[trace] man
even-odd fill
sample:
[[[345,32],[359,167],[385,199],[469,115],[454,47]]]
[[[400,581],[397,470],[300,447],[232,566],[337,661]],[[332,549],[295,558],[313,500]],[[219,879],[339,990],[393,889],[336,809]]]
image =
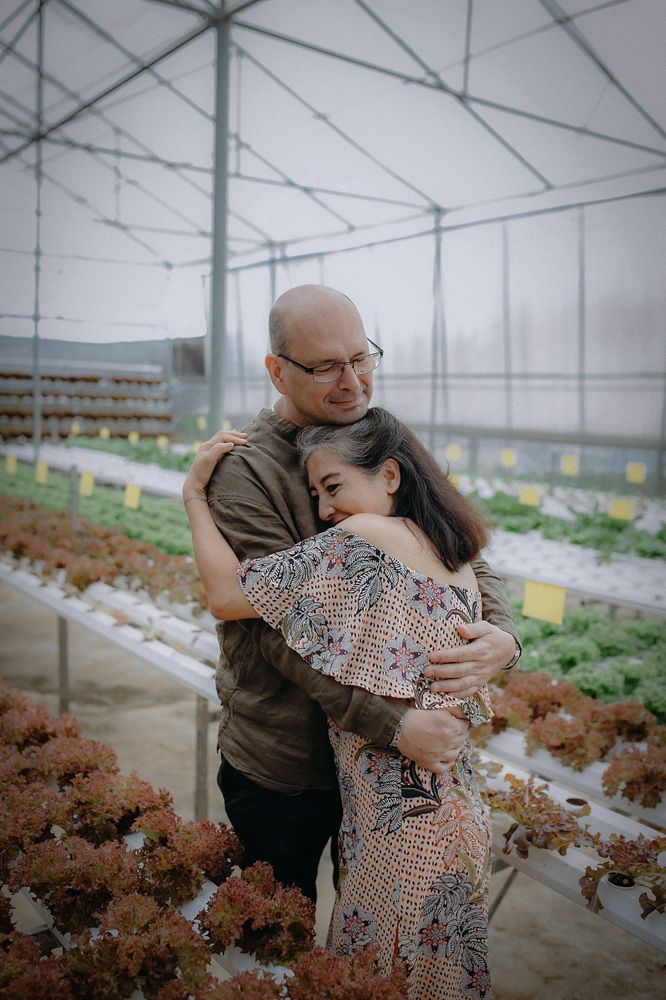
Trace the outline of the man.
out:
[[[218,779],[230,820],[245,845],[245,863],[268,860],[281,882],[297,885],[314,900],[318,861],[330,836],[335,840],[340,819],[340,802],[324,716],[330,716],[340,728],[355,732],[380,746],[394,745],[401,753],[433,771],[445,771],[458,754],[467,736],[468,722],[446,711],[430,712],[406,708],[403,701],[380,698],[312,671],[271,626],[256,620],[217,625],[222,652],[216,681],[223,708],[218,745],[223,757]],[[324,286],[306,285],[289,290],[274,303],[269,320],[271,351],[265,359],[269,376],[280,397],[272,410],[263,410],[248,428],[247,446],[235,450],[214,473],[208,488],[208,502],[216,523],[241,560],[285,549],[320,530],[294,447],[298,429],[315,424],[349,424],[365,416],[372,392],[372,372],[381,358],[381,351],[367,340],[359,312],[345,295]],[[479,559],[474,566],[483,600],[485,621],[461,627],[461,634],[471,642],[466,646],[432,654],[430,672],[434,690],[469,695],[498,670],[514,664],[520,650],[500,580]]]

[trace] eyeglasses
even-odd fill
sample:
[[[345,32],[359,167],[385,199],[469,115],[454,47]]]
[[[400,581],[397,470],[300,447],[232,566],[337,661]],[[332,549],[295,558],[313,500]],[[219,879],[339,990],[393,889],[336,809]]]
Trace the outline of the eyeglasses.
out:
[[[351,361],[341,362],[337,361],[311,367],[306,366],[281,353],[278,356],[284,359],[312,377],[315,383],[325,383],[334,382],[341,378],[346,366],[351,366],[357,375],[367,374],[377,368],[381,361],[384,353],[382,349],[368,338],[368,342],[376,351]]]

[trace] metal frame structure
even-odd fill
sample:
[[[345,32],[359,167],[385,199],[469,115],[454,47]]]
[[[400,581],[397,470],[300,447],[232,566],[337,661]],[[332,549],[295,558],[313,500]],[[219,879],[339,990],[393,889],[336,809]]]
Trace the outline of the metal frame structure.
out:
[[[456,223],[447,222],[447,214],[466,206],[444,206],[361,145],[307,99],[286,84],[230,34],[232,30],[265,36],[284,46],[292,46],[435,92],[458,103],[465,113],[533,177],[536,187],[523,200],[568,187],[555,184],[482,116],[484,110],[499,111],[560,130],[660,157],[666,167],[665,130],[614,74],[587,39],[578,22],[590,13],[631,0],[606,0],[569,16],[555,0],[535,0],[549,14],[550,22],[525,34],[560,30],[606,78],[608,84],[626,99],[656,136],[654,145],[538,114],[472,94],[469,87],[474,0],[467,0],[462,89],[456,90],[364,0],[352,0],[363,13],[413,61],[419,72],[407,73],[250,23],[241,16],[262,0],[138,0],[179,9],[197,18],[196,26],[146,60],[122,45],[72,0],[23,0],[0,24],[0,61],[11,56],[36,74],[35,110],[9,96],[1,112],[11,127],[0,127],[0,165],[18,157],[35,175],[35,214],[33,344],[34,388],[34,445],[37,452],[41,441],[40,382],[40,275],[43,256],[40,223],[44,182],[56,185],[70,198],[86,207],[145,250],[151,259],[143,265],[171,269],[176,265],[162,256],[149,237],[162,233],[211,236],[211,258],[193,260],[178,266],[199,266],[210,262],[210,425],[221,426],[225,411],[224,350],[228,275],[256,268],[268,268],[272,292],[276,287],[276,267],[290,263],[428,236],[434,243],[429,432],[432,445],[439,400],[448,419],[448,389],[457,376],[448,369],[444,304],[442,237],[445,233],[478,226],[501,225],[502,240],[502,321],[505,371],[476,377],[500,379],[505,388],[505,437],[515,436],[512,389],[517,380],[530,378],[512,371],[509,244],[508,225],[512,220],[566,211],[578,212],[578,350],[576,379],[578,387],[578,430],[568,441],[602,443],[598,435],[589,435],[586,424],[586,389],[591,377],[586,370],[586,207],[665,193],[666,185],[609,198],[592,198]],[[165,88],[215,127],[211,233],[207,232],[172,205],[167,206],[182,223],[183,229],[135,226],[110,217],[44,170],[44,149],[79,149],[113,173],[116,193],[124,179],[122,160],[140,160],[162,166],[198,192],[207,193],[195,179],[212,171],[195,163],[167,161],[97,106],[139,77]],[[294,98],[338,137],[409,192],[402,200],[312,186],[292,178],[244,140],[240,128],[241,109],[240,86],[235,114],[236,131],[232,131],[229,92],[233,58],[239,85],[246,60]],[[50,4],[59,5],[101,39],[117,48],[134,67],[54,121],[44,121],[43,97],[45,81],[70,98],[76,96],[45,68],[44,8]],[[339,229],[280,242],[247,219],[241,219],[256,235],[232,262],[227,243],[227,218],[238,214],[228,205],[228,180],[234,178],[297,190],[330,215]],[[355,226],[327,202],[327,196],[337,194],[395,205],[398,222],[427,220],[427,226],[407,235],[298,254],[297,243],[347,234],[373,228]],[[160,63],[210,30],[216,32],[216,111],[213,116],[159,71]],[[114,130],[115,147],[78,142],[62,130],[83,114],[94,114]],[[666,441],[666,375],[663,381],[662,432],[658,447],[658,481],[663,482]],[[19,40],[36,20],[37,46],[34,63],[17,50]],[[269,167],[276,177],[260,177],[241,169],[241,153]],[[8,42],[1,37],[22,15],[26,16]],[[136,181],[130,181],[143,195],[159,202],[159,198]],[[649,167],[624,171],[613,178],[636,175]],[[244,255],[267,251],[264,258],[242,261]],[[141,153],[122,148],[122,140],[130,140]],[[232,140],[236,165],[230,163],[228,137]],[[632,378],[657,378],[656,373],[633,373]],[[596,177],[575,184],[580,187],[609,177]],[[34,164],[23,156],[34,147]],[[484,207],[492,214],[492,201]],[[654,449],[654,441],[641,444]]]

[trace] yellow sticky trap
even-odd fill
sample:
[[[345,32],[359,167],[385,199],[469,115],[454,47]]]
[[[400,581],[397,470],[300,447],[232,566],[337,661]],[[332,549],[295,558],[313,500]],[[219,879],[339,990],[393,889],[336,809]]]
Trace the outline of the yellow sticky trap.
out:
[[[565,588],[535,581],[526,580],[524,586],[524,601],[522,611],[523,615],[556,624],[562,624],[566,592]]]
[[[645,483],[647,474],[646,465],[643,463],[627,463],[625,474],[627,482],[634,484],[641,484]]]
[[[106,426],[102,426],[99,430],[99,437],[104,440],[108,440],[110,437],[110,429]]]
[[[48,475],[48,466],[46,461],[41,460],[36,463],[35,470],[35,482],[42,485],[46,483]]]
[[[461,447],[457,444],[450,444],[446,446],[445,454],[446,458],[450,461],[458,461],[461,456]]]
[[[92,496],[94,485],[94,474],[90,471],[84,471],[81,475],[79,481],[79,495],[86,497]]]
[[[536,507],[540,506],[541,500],[541,492],[538,487],[532,486],[522,486],[520,490],[518,500],[521,505],[532,506]]]
[[[611,500],[608,511],[609,518],[627,521],[631,520],[634,516],[634,504],[633,500],[616,497]]]
[[[201,446],[201,442],[199,441],[193,441],[192,444],[192,449],[196,455],[196,452],[197,454]]]
[[[561,457],[560,468],[563,475],[574,477],[579,474],[579,459],[577,455],[566,454]]]
[[[124,499],[124,504],[127,508],[134,509],[138,509],[140,502],[141,488],[136,484],[127,483],[125,490]]]
[[[6,469],[7,474],[11,476],[15,475],[17,471],[17,460],[16,455],[8,454],[5,459],[5,463]]]
[[[81,426],[79,420],[73,419],[70,428],[70,435],[75,436],[80,435],[81,431]]]
[[[457,474],[449,474],[449,480],[456,489],[460,488],[461,477]]]
[[[516,451],[513,449],[506,448],[501,450],[500,461],[502,467],[507,468],[514,468],[517,463],[517,458]]]
[[[128,435],[128,443],[133,445],[138,443],[140,438],[139,432],[135,430],[131,430]]]
[[[197,429],[201,431],[206,430],[207,426],[207,418],[203,415],[199,415],[197,418]]]
[[[169,438],[165,435],[158,435],[156,441],[157,447],[163,450],[167,448],[169,444]]]
[[[231,423],[229,419],[225,418],[222,422],[222,430],[226,431],[230,431],[232,428]]]

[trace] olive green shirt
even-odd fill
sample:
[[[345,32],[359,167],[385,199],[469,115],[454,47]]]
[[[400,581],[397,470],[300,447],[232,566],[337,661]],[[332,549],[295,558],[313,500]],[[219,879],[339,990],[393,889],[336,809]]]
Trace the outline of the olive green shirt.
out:
[[[259,619],[217,623],[221,652],[215,680],[223,709],[217,746],[233,766],[255,782],[270,789],[295,794],[304,790],[334,787],[336,779],[327,732],[327,715],[343,730],[356,732],[376,744],[389,745],[408,704],[374,695],[359,688],[344,685],[311,669],[300,656],[288,648],[280,633]],[[240,560],[284,550],[321,530],[297,458],[294,442],[300,428],[276,415],[272,410],[262,410],[247,429],[248,445],[237,449],[216,468],[208,486],[208,503],[216,524]],[[472,564],[482,596],[483,618],[516,636],[516,631],[501,581],[481,559]]]

